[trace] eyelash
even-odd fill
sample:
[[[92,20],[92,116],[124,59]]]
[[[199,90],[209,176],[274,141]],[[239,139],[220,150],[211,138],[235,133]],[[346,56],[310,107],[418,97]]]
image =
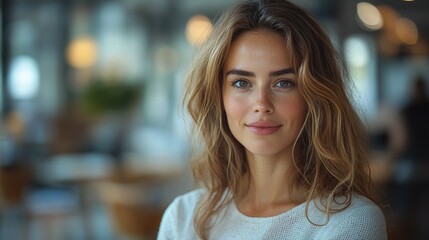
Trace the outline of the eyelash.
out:
[[[288,88],[295,87],[296,84],[294,84],[296,83],[290,80],[284,79],[285,80],[281,80],[275,83],[277,84],[274,85],[278,85],[280,83],[286,83],[289,85],[287,86],[283,86],[280,88]]]
[[[237,79],[237,80],[231,82],[231,86],[238,89],[242,89],[247,87],[250,86],[249,82],[245,80],[241,79]],[[283,79],[278,81],[273,85],[276,86],[281,83],[285,83],[289,85],[287,86],[278,86],[283,89],[295,87],[296,85],[294,81],[286,79]],[[243,84],[243,83],[247,85],[245,86],[240,86],[236,84]]]
[[[246,88],[242,86],[239,86],[236,84],[243,83],[247,84],[247,86],[251,85],[248,83],[248,81],[241,79],[236,79],[238,80],[234,80],[231,84],[231,86],[233,86],[235,88],[239,89]]]

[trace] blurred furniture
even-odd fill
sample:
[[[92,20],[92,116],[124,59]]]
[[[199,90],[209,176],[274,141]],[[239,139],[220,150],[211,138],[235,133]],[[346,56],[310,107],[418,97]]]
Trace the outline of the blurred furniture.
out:
[[[98,189],[101,199],[106,205],[110,214],[114,229],[118,238],[126,237],[128,239],[155,239],[157,233],[164,209],[161,201],[157,201],[160,195],[160,190],[161,186],[145,183],[135,183],[123,182],[107,181],[98,185]]]
[[[166,161],[158,160],[151,164],[137,161],[128,161],[120,167],[117,167],[110,177],[95,185],[101,201],[105,203],[110,214],[112,222],[118,238],[124,237],[128,239],[155,239],[163,213],[167,204],[168,204],[172,198],[168,196],[171,191],[170,187],[182,176],[183,172],[182,168],[173,164],[168,165],[161,163]]]
[[[24,212],[24,207],[23,202],[24,202],[30,178],[30,173],[29,169],[22,165],[7,165],[0,167],[0,239],[19,239],[22,235],[25,229]]]
[[[167,196],[171,192],[168,188],[184,173],[182,167],[177,164],[170,164],[166,161],[153,159],[149,162],[142,159],[131,161],[124,160],[119,163],[109,155],[94,153],[84,154],[63,154],[38,164],[36,171],[36,175],[39,181],[52,184],[65,184],[76,187],[81,198],[78,206],[81,218],[85,227],[85,233],[86,239],[92,239],[94,226],[92,212],[92,208],[99,203],[106,209],[107,214],[110,218],[110,223],[117,238],[144,239],[153,239],[156,235],[161,218],[166,205],[172,197]]]
[[[28,186],[30,178],[30,172],[28,168],[22,165],[8,165],[0,167],[0,195],[4,205],[7,207],[17,206],[21,204],[24,198],[25,192]]]
[[[43,187],[41,188],[30,191],[25,203],[25,210],[27,221],[28,220],[25,240],[54,240],[61,239],[80,240],[85,239],[85,228],[79,214],[79,194],[75,189],[63,187]]]
[[[71,217],[79,220],[82,232],[83,239],[94,239],[93,225],[91,219],[92,215],[91,183],[103,180],[111,174],[113,170],[113,160],[109,155],[96,153],[87,153],[83,154],[59,154],[38,163],[35,167],[35,178],[38,182],[48,186],[60,186],[74,190],[69,197],[73,199],[73,203],[68,205],[69,211]],[[57,214],[49,214],[42,212],[42,214],[35,214],[32,219],[39,218],[44,219],[53,218],[49,216]],[[66,197],[61,192],[58,196]],[[43,222],[49,222],[49,220],[43,220]],[[59,207],[57,210],[62,211]]]

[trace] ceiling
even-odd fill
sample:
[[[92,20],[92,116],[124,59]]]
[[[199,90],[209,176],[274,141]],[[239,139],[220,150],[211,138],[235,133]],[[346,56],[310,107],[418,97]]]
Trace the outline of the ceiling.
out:
[[[366,32],[359,25],[356,20],[356,6],[358,2],[365,1],[377,6],[386,5],[394,9],[400,17],[405,17],[413,21],[416,25],[419,32],[419,37],[427,48],[423,55],[429,55],[429,0],[416,0],[409,2],[402,0],[289,0],[303,7],[316,15],[320,19],[327,20],[334,22],[342,36],[358,32]],[[178,21],[184,21],[191,16],[195,14],[204,14],[210,17],[216,17],[229,6],[241,0],[159,0],[124,0],[127,4],[136,8],[145,13],[161,19],[175,19]],[[377,36],[378,32],[373,35]],[[179,18],[183,20],[177,20]]]
[[[415,22],[417,27],[419,31],[420,36],[426,39],[426,41],[429,41],[429,0],[417,0],[410,2],[405,1],[401,0],[372,0],[370,2],[377,6],[382,5],[388,5],[394,9],[400,16],[405,17]]]
[[[194,13],[199,12],[211,14],[217,14],[219,13],[229,6],[240,1],[240,0],[175,0],[124,0],[129,4],[142,7],[149,12],[160,14],[173,14],[169,10],[173,4],[178,11],[174,13]],[[401,16],[406,17],[417,23],[419,29],[425,36],[429,35],[429,18],[428,14],[429,10],[429,0],[416,0],[409,2],[402,0],[360,0],[371,3],[376,6],[383,5],[388,5],[394,8]],[[315,13],[320,13],[321,10],[326,11],[328,10],[330,13],[341,12],[343,7],[355,7],[359,0],[289,0]]]

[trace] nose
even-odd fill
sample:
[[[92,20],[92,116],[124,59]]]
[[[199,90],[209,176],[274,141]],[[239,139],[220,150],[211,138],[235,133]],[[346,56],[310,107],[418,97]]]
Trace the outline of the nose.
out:
[[[274,109],[274,105],[273,107],[271,96],[267,93],[265,92],[261,92],[258,96],[254,106],[254,112],[258,113],[262,113],[267,114],[273,113]]]

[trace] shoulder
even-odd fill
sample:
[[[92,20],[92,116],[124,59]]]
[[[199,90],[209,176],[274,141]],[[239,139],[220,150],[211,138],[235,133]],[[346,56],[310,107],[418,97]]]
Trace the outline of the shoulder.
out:
[[[177,205],[184,208],[191,208],[198,204],[199,202],[203,197],[206,191],[205,189],[196,189],[194,190],[179,196],[175,198],[175,200],[170,204],[173,205]]]
[[[387,239],[386,223],[384,215],[380,208],[373,202],[364,196],[355,194],[350,205],[345,209],[339,212],[332,213],[329,220],[328,227],[329,236],[326,236],[326,239],[372,239],[376,240],[381,239]]]
[[[193,218],[195,210],[198,204],[204,195],[205,190],[201,189],[197,189],[177,197],[172,201],[165,211],[162,218],[158,234],[158,239],[190,239],[194,237],[195,233],[193,226]]]
[[[375,220],[373,221],[378,220],[380,224],[385,222],[385,220],[384,215],[379,206],[377,205],[372,201],[366,197],[364,196],[355,194],[353,197],[351,204],[344,212],[344,215],[348,218],[355,218],[355,220],[360,220],[360,219],[368,221],[372,219]]]
[[[201,189],[197,189],[184,194],[179,196],[175,198],[172,202],[167,208],[164,214],[166,216],[172,216],[181,218],[187,218],[192,217],[196,207],[200,201],[203,197],[205,190]]]

